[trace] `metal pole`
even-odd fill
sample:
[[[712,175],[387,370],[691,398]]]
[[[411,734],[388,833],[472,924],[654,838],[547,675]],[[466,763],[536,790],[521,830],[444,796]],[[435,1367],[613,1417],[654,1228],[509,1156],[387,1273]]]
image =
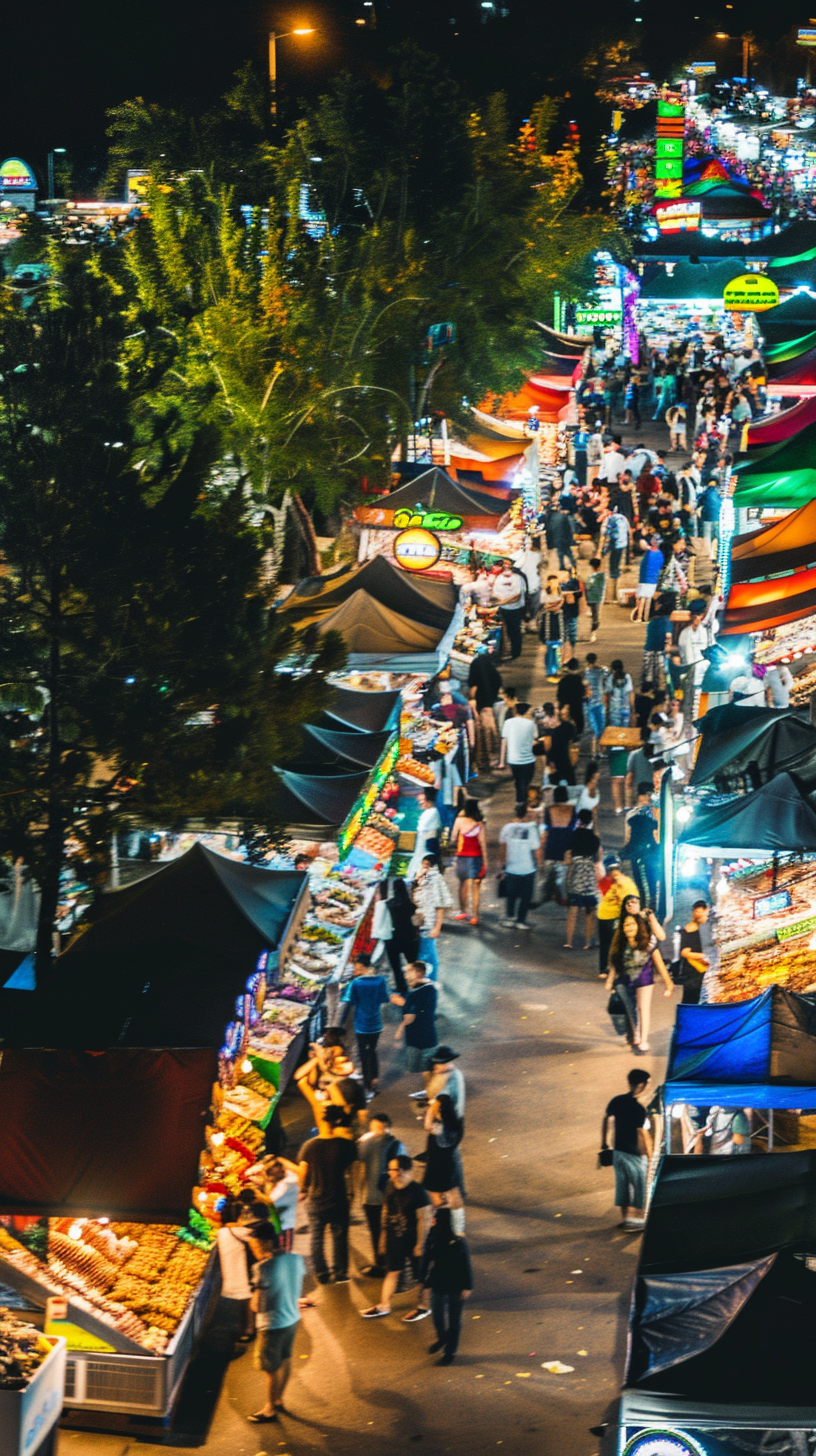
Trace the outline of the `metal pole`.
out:
[[[54,151],[49,151],[47,157],[47,174],[48,200],[53,199],[54,195]]]
[[[276,35],[275,31],[270,31],[268,43],[268,70],[270,90],[270,113],[273,126],[277,127],[277,104],[276,87],[277,79],[276,56]]]
[[[768,1109],[768,1150],[770,1153],[773,1149],[773,1124],[774,1120],[773,1115],[773,1109]]]

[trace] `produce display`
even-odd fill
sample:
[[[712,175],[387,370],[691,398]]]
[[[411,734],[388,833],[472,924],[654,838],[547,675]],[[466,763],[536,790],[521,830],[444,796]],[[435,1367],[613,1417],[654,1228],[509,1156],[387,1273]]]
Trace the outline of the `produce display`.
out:
[[[71,1299],[72,1303],[153,1353],[164,1352],[201,1280],[210,1252],[182,1240],[182,1230],[175,1226],[108,1222],[103,1220],[57,1218],[48,1221],[45,1258],[38,1256],[25,1243],[0,1225],[0,1256],[52,1293]]]
[[[35,1327],[19,1320],[4,1308],[0,1308],[0,1390],[19,1391],[25,1389],[46,1357],[51,1353],[52,1345]]]
[[[396,768],[402,774],[423,784],[432,785],[436,782],[433,771],[428,765],[421,762],[410,755],[400,755],[397,761]]]
[[[377,830],[366,825],[354,841],[355,848],[372,856],[376,861],[387,861],[391,857],[394,847],[394,839]]]
[[[720,961],[711,986],[711,999],[723,1003],[753,998],[774,983],[800,993],[816,992],[816,862],[778,862],[775,876],[771,864],[723,874],[717,888],[716,940],[720,948]]]

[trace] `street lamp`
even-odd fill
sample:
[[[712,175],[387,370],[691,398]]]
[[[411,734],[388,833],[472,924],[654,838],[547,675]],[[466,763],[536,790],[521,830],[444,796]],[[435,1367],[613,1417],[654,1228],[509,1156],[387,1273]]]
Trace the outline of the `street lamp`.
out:
[[[315,28],[300,27],[278,35],[273,31],[269,31],[268,67],[270,90],[270,113],[273,126],[277,126],[277,96],[276,92],[277,76],[276,46],[278,40],[292,36],[304,37],[315,34]]]
[[[742,44],[742,57],[743,73],[747,83],[751,77],[749,73],[751,54],[751,47],[754,40],[754,35],[750,32],[746,32],[740,37],[732,37],[728,32],[718,31],[714,33],[717,40],[727,41],[732,40]]]
[[[48,195],[49,200],[54,200],[54,190],[55,186],[54,175],[54,156],[57,154],[65,155],[66,149],[59,147],[48,152],[47,161],[47,173]]]

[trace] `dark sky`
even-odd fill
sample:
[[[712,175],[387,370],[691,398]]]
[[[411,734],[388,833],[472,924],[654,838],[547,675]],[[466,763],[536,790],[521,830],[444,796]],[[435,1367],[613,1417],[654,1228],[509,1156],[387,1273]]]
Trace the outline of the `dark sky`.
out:
[[[15,0],[3,9],[0,96],[0,157],[19,154],[42,174],[48,148],[66,146],[80,176],[89,176],[88,163],[104,160],[105,109],[133,95],[203,110],[227,89],[233,71],[250,56],[265,64],[266,34],[271,25],[280,33],[299,24],[315,24],[319,34],[307,40],[288,39],[279,46],[279,76],[290,111],[300,96],[314,96],[337,70],[377,71],[384,67],[389,45],[408,35],[445,59],[471,96],[501,88],[509,90],[514,111],[522,114],[539,94],[572,92],[564,110],[578,109],[582,84],[589,100],[590,84],[581,79],[580,62],[587,49],[600,38],[616,39],[629,32],[643,38],[642,64],[664,74],[667,65],[712,50],[712,31],[726,27],[735,36],[746,26],[774,40],[797,23],[807,25],[814,0],[799,13],[800,0],[733,0],[619,0],[585,0],[571,11],[561,0],[496,0],[495,13],[486,14],[480,0],[374,0],[378,22],[376,33],[355,25],[355,20],[369,13],[361,0],[132,0],[128,7],[110,0]],[[789,45],[778,84],[799,61]],[[737,65],[739,46],[735,41],[732,57],[721,47],[720,58]]]

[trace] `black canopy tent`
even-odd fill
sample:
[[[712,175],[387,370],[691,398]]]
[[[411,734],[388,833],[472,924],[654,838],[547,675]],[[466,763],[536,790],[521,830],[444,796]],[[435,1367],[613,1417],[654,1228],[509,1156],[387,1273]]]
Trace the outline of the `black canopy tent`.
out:
[[[103,1218],[186,1224],[204,1138],[204,1124],[217,1074],[216,1050],[113,1050],[100,1052],[53,1050],[6,1050],[0,1061],[0,1213]]]
[[[318,752],[325,751],[352,765],[356,764],[367,769],[373,769],[385,750],[393,735],[389,730],[373,733],[338,731],[315,725],[306,725],[305,730],[306,737],[312,741]]]
[[[63,951],[43,985],[33,992],[0,992],[0,1037],[6,1045],[47,1045],[59,1047],[220,1047],[241,995],[262,951],[275,951],[282,941],[307,877],[298,871],[276,872],[230,860],[199,844],[130,886],[104,894],[94,908],[94,921]]]
[[[301,804],[312,822],[338,828],[344,823],[368,780],[369,770],[348,774],[324,775],[299,773],[278,769],[283,785]]]
[[[412,510],[417,504],[435,512],[444,512],[466,518],[474,516],[490,516],[498,520],[505,515],[508,509],[508,500],[466,488],[456,483],[444,470],[437,466],[429,469],[405,484],[398,487],[386,496],[378,497],[375,503],[377,509],[388,511],[397,511],[402,508]]]
[[[811,779],[816,785],[816,729],[794,710],[726,704],[712,710],[696,723],[701,737],[689,783],[695,787],[707,784],[715,785],[721,793],[750,786],[756,788],[781,772],[796,772],[810,787]]]
[[[816,1249],[816,1153],[802,1152],[765,1157],[664,1157],[654,1186],[631,1306],[629,1349],[620,1417],[625,1434],[648,1425],[680,1426],[687,1431],[816,1429],[816,1396],[813,1383],[813,1332],[816,1327],[816,1274],[811,1267]]]
[[[429,579],[420,581],[417,576],[398,568],[384,556],[377,555],[360,567],[347,570],[330,578],[309,578],[298,584],[278,610],[287,617],[291,614],[300,626],[318,620],[346,602],[358,591],[363,591],[382,605],[422,625],[443,632],[451,621],[458,599],[458,589],[454,583]]]
[[[811,804],[806,787],[787,771],[777,774],[759,789],[714,807],[698,809],[678,837],[678,844],[711,856],[730,857],[815,852],[816,848],[816,812]]]
[[[400,690],[372,692],[335,686],[332,698],[326,706],[325,713],[332,722],[329,726],[354,729],[367,732],[380,732],[397,724],[400,700]]]

